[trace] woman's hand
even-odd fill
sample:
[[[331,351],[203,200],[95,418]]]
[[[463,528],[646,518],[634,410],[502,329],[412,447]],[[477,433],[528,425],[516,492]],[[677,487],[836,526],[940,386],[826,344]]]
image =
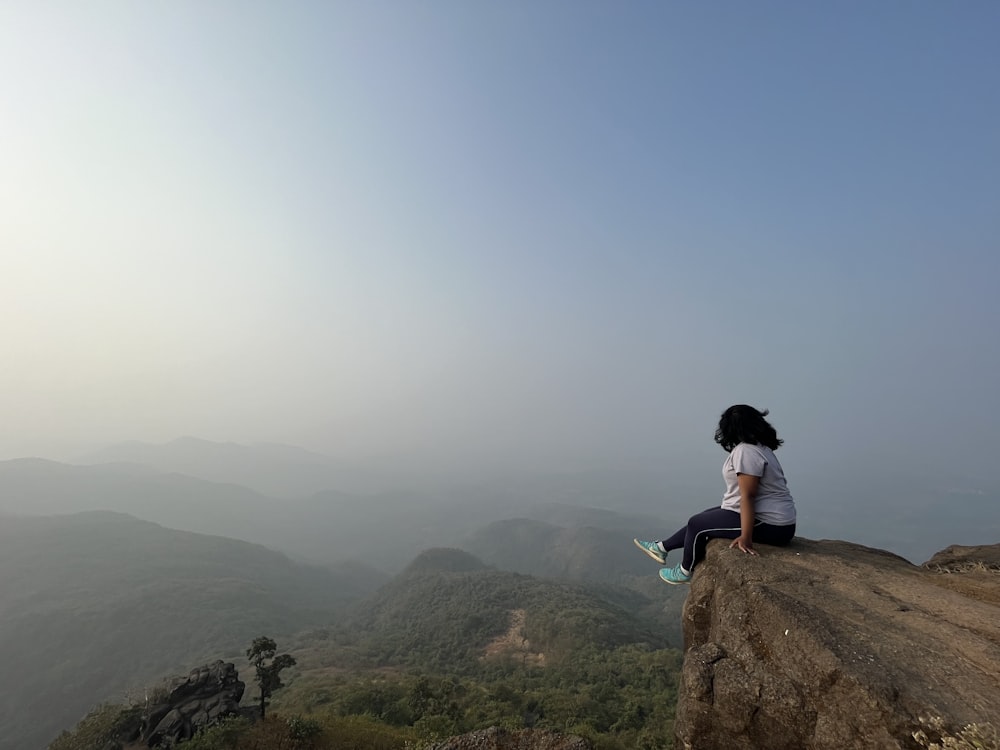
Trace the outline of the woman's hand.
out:
[[[755,556],[758,554],[753,548],[752,543],[752,538],[741,536],[733,540],[730,545],[730,549],[737,547],[743,552]]]

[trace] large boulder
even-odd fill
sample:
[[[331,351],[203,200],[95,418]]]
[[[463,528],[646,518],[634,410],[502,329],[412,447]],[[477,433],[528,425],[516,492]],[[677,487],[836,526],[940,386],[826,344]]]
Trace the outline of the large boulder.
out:
[[[774,750],[871,750],[926,747],[914,738],[914,732],[956,734],[969,724],[1000,721],[1000,546],[969,548],[951,547],[920,568],[890,553],[840,541],[818,541],[796,538],[787,549],[758,545],[759,557],[746,556],[721,539],[709,543],[706,560],[697,567],[683,612],[685,654],[675,728],[676,747],[697,750],[767,748]]]
[[[171,681],[165,696],[147,711],[141,732],[141,740],[150,747],[161,745],[169,747],[192,737],[197,730],[213,724],[223,717],[239,714],[240,704],[246,685],[240,680],[234,664],[218,660],[213,663],[193,669],[187,677],[179,677]]]

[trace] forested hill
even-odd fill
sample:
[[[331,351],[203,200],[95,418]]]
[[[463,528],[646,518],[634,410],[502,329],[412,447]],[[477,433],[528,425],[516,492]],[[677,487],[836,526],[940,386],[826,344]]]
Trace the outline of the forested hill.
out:
[[[0,692],[0,749],[21,750],[40,747],[102,700],[122,697],[122,686],[140,687],[199,659],[240,654],[252,638],[262,633],[288,633],[324,623],[376,582],[356,567],[342,573],[297,565],[280,553],[241,541],[171,530],[118,513],[94,512],[68,516],[18,518],[5,516],[0,524],[0,640],[6,645],[5,676]]]
[[[668,646],[660,620],[648,615],[648,598],[624,588],[595,587],[554,581],[490,568],[469,553],[454,549],[434,549],[423,552],[405,570],[371,596],[354,605],[343,625],[333,635],[366,665],[391,665],[461,673],[475,671],[491,643],[505,637],[516,643],[515,654],[542,655],[546,663],[553,664],[582,648],[611,649],[628,643],[653,648]],[[501,657],[504,649],[493,649]]]
[[[673,618],[640,593],[624,588],[562,582],[493,569],[471,554],[457,549],[431,549],[419,554],[405,570],[372,595],[353,605],[342,625],[312,632],[289,644],[299,663],[294,681],[276,697],[275,708],[285,714],[334,717],[362,716],[399,733],[399,744],[384,746],[403,748],[403,738],[436,739],[498,724],[515,727],[529,725],[574,731],[592,739],[597,747],[617,750],[665,747],[671,735],[680,652],[668,646],[666,620]]]

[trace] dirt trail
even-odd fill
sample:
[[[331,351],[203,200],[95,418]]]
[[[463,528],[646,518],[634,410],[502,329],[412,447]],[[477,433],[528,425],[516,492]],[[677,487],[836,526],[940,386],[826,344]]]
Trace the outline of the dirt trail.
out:
[[[526,665],[545,666],[545,654],[534,651],[532,645],[524,635],[524,626],[527,612],[523,609],[510,610],[511,623],[508,631],[487,645],[482,656],[483,660],[506,657],[521,658]]]

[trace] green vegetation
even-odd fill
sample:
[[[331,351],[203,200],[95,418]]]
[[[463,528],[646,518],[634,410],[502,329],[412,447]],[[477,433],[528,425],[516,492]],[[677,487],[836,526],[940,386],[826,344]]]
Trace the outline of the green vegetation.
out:
[[[668,747],[672,736],[681,653],[668,647],[660,620],[649,617],[648,600],[635,592],[554,582],[482,568],[473,557],[456,550],[433,550],[418,557],[406,571],[358,606],[341,626],[311,633],[295,646],[303,667],[275,704],[275,710],[330,720],[361,716],[385,726],[412,731],[421,740],[428,741],[494,725],[516,728],[534,726],[583,735],[605,750]],[[488,659],[483,655],[500,640],[508,644]],[[524,612],[521,630],[512,633],[516,612]]]
[[[140,709],[133,707],[126,708],[109,704],[102,704],[85,717],[72,732],[64,732],[49,746],[49,750],[121,750],[121,736],[129,734],[140,722]]]
[[[390,728],[365,718],[352,718],[322,722],[298,716],[287,718],[277,715],[273,715],[254,724],[240,718],[230,718],[196,735],[192,740],[181,745],[184,750],[404,750],[417,746],[414,733]]]
[[[420,556],[404,572],[335,625],[298,636],[288,646],[299,664],[288,670],[287,687],[273,697],[267,719],[252,724],[236,718],[198,734],[187,746],[192,750],[329,750],[418,748],[432,741],[491,726],[544,728],[587,736],[599,750],[659,750],[670,746],[681,657],[662,637],[663,624],[647,616],[648,600],[634,592],[554,582],[489,569],[469,554],[457,550],[432,550]],[[276,663],[276,646],[270,638],[258,638],[247,655],[259,654],[263,666]],[[51,750],[106,750],[96,745],[77,744]]]
[[[190,750],[275,750],[309,750],[379,748],[400,750],[490,726],[547,728],[588,737],[599,750],[660,750],[670,746],[676,699],[676,682],[681,662],[680,654],[672,650],[652,650],[632,646],[606,651],[591,648],[558,666],[527,668],[511,663],[489,665],[476,676],[435,675],[384,671],[352,672],[324,679],[317,672],[300,675],[281,696],[267,720],[253,724],[239,717],[205,730],[184,746]],[[130,709],[103,707],[86,719],[73,733],[65,733],[49,750],[115,750],[113,728],[121,726]]]
[[[553,666],[529,667],[510,661],[483,665],[478,674],[462,676],[386,670],[351,672],[332,677],[306,672],[275,702],[283,713],[296,712],[325,719],[360,716],[396,728],[410,728],[421,740],[434,740],[490,726],[547,728],[586,736],[602,749],[665,748],[672,737],[680,654],[672,649],[656,650],[638,646],[624,646],[608,651],[596,648],[585,649]]]

